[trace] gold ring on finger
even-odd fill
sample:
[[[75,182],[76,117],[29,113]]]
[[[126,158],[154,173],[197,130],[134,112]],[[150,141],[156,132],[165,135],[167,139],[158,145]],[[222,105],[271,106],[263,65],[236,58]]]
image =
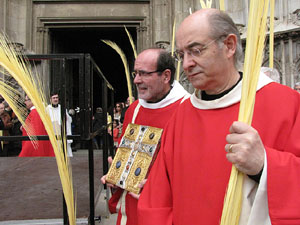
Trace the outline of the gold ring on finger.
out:
[[[231,153],[232,153],[232,150],[233,144],[230,144],[228,152]]]

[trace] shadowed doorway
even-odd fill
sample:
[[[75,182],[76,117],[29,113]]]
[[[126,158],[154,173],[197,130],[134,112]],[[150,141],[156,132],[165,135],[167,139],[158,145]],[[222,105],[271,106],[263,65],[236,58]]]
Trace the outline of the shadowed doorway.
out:
[[[50,29],[51,54],[66,53],[89,53],[95,61],[107,79],[115,89],[115,98],[113,102],[126,101],[128,93],[126,77],[124,67],[120,57],[112,48],[101,41],[103,39],[115,42],[124,52],[127,58],[130,70],[132,71],[134,60],[134,54],[124,27],[109,27],[89,28],[91,27],[83,28],[54,28]],[[100,89],[97,85],[97,78],[94,78],[93,83],[94,81],[93,106],[95,108],[101,105]],[[136,44],[136,27],[127,27],[127,28]],[[73,90],[78,89],[76,81],[74,84]]]

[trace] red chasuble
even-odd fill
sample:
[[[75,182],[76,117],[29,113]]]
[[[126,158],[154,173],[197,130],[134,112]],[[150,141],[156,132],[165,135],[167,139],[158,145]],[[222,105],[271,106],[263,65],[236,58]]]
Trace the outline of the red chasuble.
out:
[[[171,90],[167,97],[160,102],[151,104],[147,103],[141,99],[132,103],[126,112],[124,120],[121,138],[125,131],[128,124],[132,122],[133,115],[136,108],[138,104],[142,104],[138,111],[138,113],[134,122],[136,124],[151,126],[159,128],[164,128],[171,116],[182,101],[184,97],[189,95],[182,87],[179,83],[175,81],[175,86]],[[137,212],[137,204],[138,200],[134,198],[122,189],[118,188],[109,201],[109,208],[111,213],[118,213],[117,225],[121,224],[122,219],[122,224],[131,225],[138,225]],[[122,199],[123,192],[127,194]]]
[[[55,156],[52,146],[50,142],[51,141],[37,141],[37,148],[34,147],[31,141],[22,141],[22,150],[20,154],[19,153],[19,157],[42,157]],[[47,135],[47,133],[38,113],[36,109],[35,108],[30,111],[30,112],[27,118],[26,119],[25,123],[28,124],[32,127],[33,131],[32,135]],[[27,133],[23,127],[23,136],[28,136]]]
[[[236,97],[229,93],[220,99],[208,102],[204,102],[194,94],[191,98],[180,105],[168,124],[163,135],[161,149],[152,169],[149,178],[139,199],[138,210],[138,225],[219,225],[223,207],[224,197],[229,180],[232,164],[226,160],[225,143],[225,138],[233,121],[237,121],[239,108],[239,99],[235,104],[232,99]],[[249,201],[245,200],[244,204],[248,204],[249,208],[240,221],[240,225],[248,224],[264,225],[272,223],[274,225],[292,225],[300,224],[300,105],[300,95],[295,91],[285,86],[275,83],[269,83],[261,87],[257,92],[252,126],[257,130],[265,147],[266,155],[264,171],[259,186],[245,175],[245,183],[249,183],[256,188],[249,192]],[[257,198],[266,198],[266,204],[257,204],[255,211],[254,204]],[[266,213],[259,222],[252,222],[258,219],[265,211]],[[232,92],[236,92],[242,85],[238,85]],[[266,180],[266,186],[261,187]],[[231,102],[224,104],[224,100]],[[213,104],[214,108],[208,105]],[[252,194],[255,198],[250,198]]]

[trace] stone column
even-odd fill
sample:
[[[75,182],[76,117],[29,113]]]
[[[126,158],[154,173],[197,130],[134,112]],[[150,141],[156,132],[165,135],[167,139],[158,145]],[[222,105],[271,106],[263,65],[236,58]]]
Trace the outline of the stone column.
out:
[[[290,64],[289,69],[291,82],[291,86],[293,89],[294,85],[294,71],[293,56],[293,44],[292,37],[290,36],[288,41],[289,51],[288,56],[289,54],[289,66]]]
[[[286,75],[285,62],[285,49],[284,40],[282,39],[280,40],[281,52],[282,50],[281,55],[281,59],[282,75],[282,83],[283,85],[287,85]]]
[[[26,48],[31,50],[32,48],[32,16],[33,11],[32,8],[32,0],[26,0],[26,31],[27,29],[25,40],[25,44]]]
[[[153,7],[152,11],[153,25],[152,35],[154,44],[160,47],[167,48],[170,46],[172,34],[172,26],[173,22],[171,18],[171,1],[167,0],[154,0],[153,3],[152,7]]]
[[[8,10],[7,5],[8,4],[7,1],[9,0],[2,0],[4,1],[0,1],[1,17],[0,24],[0,28],[3,32],[7,32],[7,19],[8,15],[7,15],[8,13],[6,12],[8,12],[7,8]]]

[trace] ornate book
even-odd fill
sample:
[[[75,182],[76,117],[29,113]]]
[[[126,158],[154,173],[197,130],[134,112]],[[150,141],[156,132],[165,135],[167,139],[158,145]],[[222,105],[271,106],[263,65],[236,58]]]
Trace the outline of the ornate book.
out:
[[[122,138],[114,159],[107,175],[106,180],[111,183],[116,185],[126,190],[137,194],[140,192],[139,183],[147,176],[148,170],[158,151],[158,150],[163,129],[135,124],[130,123],[127,127],[123,137]]]

